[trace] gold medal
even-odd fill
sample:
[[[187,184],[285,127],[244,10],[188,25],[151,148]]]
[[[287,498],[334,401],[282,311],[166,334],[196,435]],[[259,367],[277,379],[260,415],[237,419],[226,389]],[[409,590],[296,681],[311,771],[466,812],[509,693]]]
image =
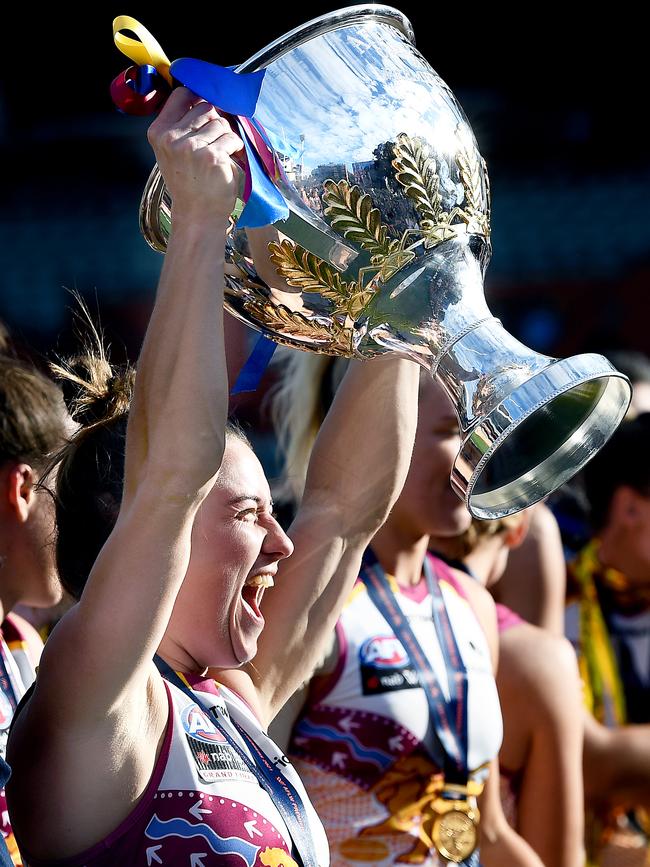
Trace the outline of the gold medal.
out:
[[[463,787],[446,785],[443,790],[443,796],[436,798],[433,806],[436,814],[431,827],[431,839],[438,853],[449,862],[460,863],[466,860],[476,848],[478,843],[478,826],[480,815],[474,799],[467,796],[467,789]]]
[[[477,846],[477,829],[475,821],[471,814],[463,810],[454,809],[436,818],[432,830],[432,839],[438,852],[449,861],[456,863],[460,863],[470,856]]]

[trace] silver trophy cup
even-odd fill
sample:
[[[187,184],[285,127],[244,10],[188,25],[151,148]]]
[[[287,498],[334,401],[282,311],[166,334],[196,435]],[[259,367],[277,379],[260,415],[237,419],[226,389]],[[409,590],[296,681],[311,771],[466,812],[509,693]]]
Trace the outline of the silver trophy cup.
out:
[[[631,395],[630,384],[603,357],[591,353],[562,360],[535,353],[510,335],[490,312],[484,298],[483,277],[490,258],[490,197],[487,171],[466,118],[451,91],[416,50],[410,22],[397,10],[377,4],[346,8],[311,21],[280,38],[239,67],[237,72],[267,70],[255,117],[263,126],[283,166],[279,187],[291,210],[288,220],[262,229],[233,229],[228,240],[227,310],[278,343],[316,352],[363,358],[393,352],[417,361],[435,376],[454,402],[463,441],[451,477],[452,486],[476,518],[499,518],[534,504],[572,477],[604,444],[624,417]],[[156,167],[144,191],[140,212],[143,235],[154,248],[164,252],[171,223],[171,199]]]

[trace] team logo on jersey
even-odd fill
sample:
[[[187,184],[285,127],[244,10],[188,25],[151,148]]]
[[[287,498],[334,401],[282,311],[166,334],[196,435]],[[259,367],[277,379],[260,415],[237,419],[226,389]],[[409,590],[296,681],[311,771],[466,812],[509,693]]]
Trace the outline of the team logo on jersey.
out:
[[[379,668],[395,668],[409,663],[408,656],[401,642],[394,636],[376,636],[365,641],[360,650],[360,661],[362,665],[369,665]]]
[[[207,744],[211,744],[218,743],[223,744],[227,743],[226,738],[216,726],[202,710],[197,705],[189,705],[182,713],[182,724],[187,734]]]
[[[409,657],[400,641],[394,635],[388,636],[376,636],[366,640],[359,650],[359,658],[363,695],[370,695],[389,691],[413,688],[419,685],[417,676],[410,663]]]
[[[190,705],[182,711],[181,720],[186,734],[186,738],[200,778],[205,782],[213,782],[221,780],[255,780],[244,762],[228,742],[226,738],[207,714],[195,705]]]

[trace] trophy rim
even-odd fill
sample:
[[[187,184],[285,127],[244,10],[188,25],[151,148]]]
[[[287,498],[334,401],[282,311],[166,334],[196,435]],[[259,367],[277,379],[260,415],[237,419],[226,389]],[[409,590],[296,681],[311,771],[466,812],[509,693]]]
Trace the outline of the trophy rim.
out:
[[[554,389],[544,401],[528,407],[522,412],[516,412],[519,408],[511,399],[512,395],[508,395],[478,426],[491,442],[471,471],[468,481],[462,470],[462,465],[467,461],[472,462],[467,450],[471,439],[471,434],[465,441],[456,459],[451,478],[452,486],[463,500],[473,517],[484,520],[498,519],[525,509],[548,496],[584,467],[602,446],[595,448],[590,456],[586,456],[568,477],[559,479],[556,484],[539,491],[534,495],[530,491],[526,502],[507,506],[484,506],[477,503],[474,488],[487,463],[512,433],[538,410],[560,396],[585,383],[599,379],[618,380],[620,385],[627,385],[627,399],[620,403],[617,411],[611,415],[611,423],[606,433],[603,445],[611,438],[626,414],[632,397],[632,389],[628,378],[609,363],[605,357],[596,353],[587,353],[576,356],[555,360],[551,367],[539,372],[512,393],[519,393],[526,390],[537,377],[548,376],[550,370],[555,368],[554,375],[566,376],[566,381]],[[497,416],[507,408],[509,421],[505,428],[498,430]],[[598,406],[599,400],[576,430],[580,430]]]
[[[253,72],[264,68],[290,51],[318,36],[348,26],[368,20],[372,20],[392,26],[399,31],[415,46],[415,35],[410,21],[403,13],[393,7],[379,4],[361,4],[336,10],[310,20],[274,40],[236,68],[237,73]]]

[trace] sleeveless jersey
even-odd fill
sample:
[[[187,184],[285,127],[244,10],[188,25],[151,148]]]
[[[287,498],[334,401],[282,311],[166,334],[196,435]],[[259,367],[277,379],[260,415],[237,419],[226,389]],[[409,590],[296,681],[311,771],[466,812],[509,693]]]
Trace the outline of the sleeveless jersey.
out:
[[[9,614],[0,628],[0,653],[1,657],[0,670],[0,758],[5,759],[8,735],[15,707],[35,679],[35,669],[28,652],[27,643],[20,629]],[[0,831],[9,851],[14,865],[21,866],[22,862],[11,827],[4,788],[0,792]]]
[[[386,865],[402,862],[432,866],[441,863],[420,831],[422,816],[433,815],[433,801],[443,785],[442,760],[429,720],[429,705],[405,650],[367,594],[364,583],[357,582],[336,627],[339,650],[338,666],[332,675],[314,679],[305,708],[292,733],[290,753],[328,833],[333,867],[343,867],[360,861]],[[502,739],[502,722],[488,645],[479,623],[451,572],[440,560],[433,559],[450,620],[468,675],[468,725],[470,778],[481,781],[485,776],[485,766],[497,753]],[[391,586],[447,697],[449,691],[441,647],[432,620],[432,602],[424,578],[416,587],[402,588],[389,576]]]
[[[54,862],[28,858],[31,867],[143,867],[297,867],[289,833],[271,798],[203,710],[175,685],[166,682],[170,711],[163,746],[144,796],[124,822],[101,842],[77,856]],[[249,708],[236,694],[212,681],[185,676],[206,706],[218,708],[246,731],[283,773],[303,799],[320,867],[328,867],[329,855],[325,833],[296,773],[277,746],[267,737]],[[250,752],[241,738],[241,747],[250,757]]]
[[[520,624],[526,622],[521,616],[508,607],[500,603],[496,603],[497,622],[499,635]]]

